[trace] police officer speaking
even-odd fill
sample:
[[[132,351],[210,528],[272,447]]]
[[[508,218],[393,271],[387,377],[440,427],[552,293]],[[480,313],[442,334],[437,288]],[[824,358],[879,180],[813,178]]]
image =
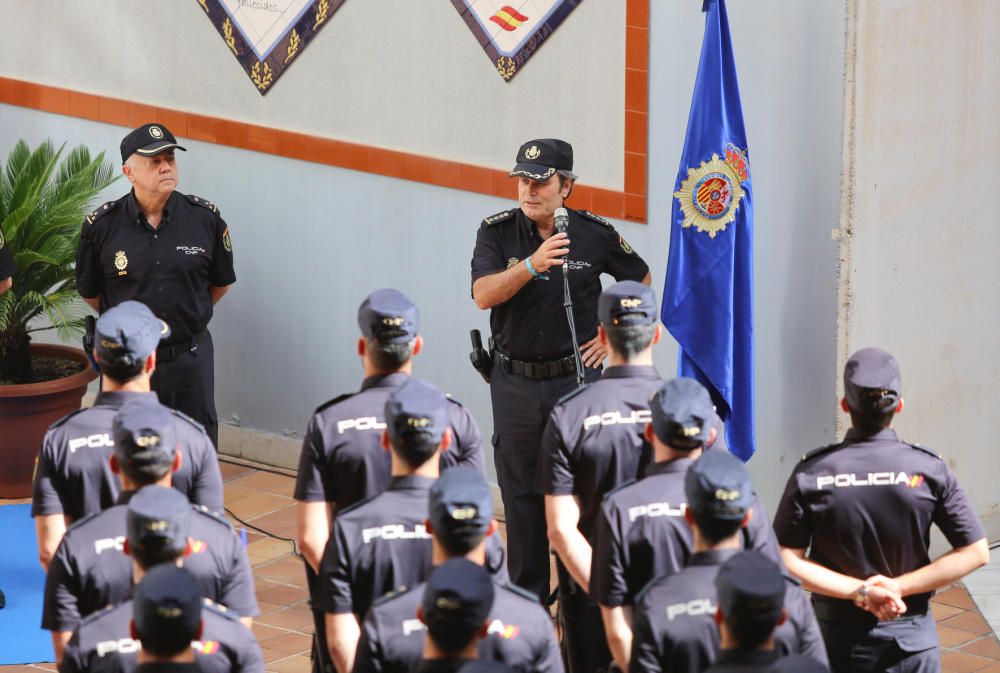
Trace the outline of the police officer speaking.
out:
[[[120,143],[123,172],[133,187],[131,193],[101,206],[87,217],[82,229],[76,257],[76,287],[82,298],[99,313],[128,299],[140,300],[170,326],[172,334],[157,350],[157,369],[151,382],[162,403],[187,414],[203,425],[217,448],[218,426],[214,400],[214,346],[207,328],[213,313],[213,306],[235,281],[230,233],[216,206],[202,198],[176,192],[178,173],[174,155],[176,149],[184,150],[163,124],[146,124],[130,132]]]
[[[35,518],[40,562],[46,570],[68,524],[115,505],[120,490],[118,480],[111,472],[109,460],[115,450],[111,434],[112,418],[127,401],[157,403],[157,397],[150,390],[150,378],[156,367],[156,347],[171,332],[145,305],[135,301],[126,301],[106,311],[96,322],[93,358],[102,372],[101,390],[92,406],[72,413],[53,424],[45,435],[38,460],[33,489],[32,514]],[[179,470],[172,475],[172,486],[186,495],[191,502],[221,513],[223,509],[223,485],[216,455],[210,439],[200,425],[179,412],[173,411],[178,445],[182,457]]]
[[[568,275],[575,327],[587,381],[595,381],[606,350],[597,337],[597,300],[601,290],[600,274],[607,273],[619,280],[651,281],[647,265],[605,219],[584,211],[567,210],[567,233],[556,232],[556,208],[561,208],[574,187],[573,154],[570,144],[558,139],[537,139],[520,146],[511,176],[518,178],[518,207],[485,218],[480,226],[471,264],[472,295],[479,309],[491,309],[490,323],[494,343],[491,392],[494,421],[494,455],[509,534],[509,568],[514,582],[544,598],[549,594],[549,565],[542,496],[533,491],[544,423],[556,402],[576,386],[575,346],[564,310],[563,272]]]
[[[497,528],[493,515],[493,497],[484,475],[470,468],[458,467],[445,472],[430,489],[427,528],[432,537],[434,566],[440,566],[452,558],[463,557],[480,565],[486,562],[486,541],[495,535]],[[479,641],[479,658],[487,660],[503,661],[516,673],[562,673],[564,668],[550,617],[532,593],[494,577],[495,598],[489,616],[486,636]],[[364,620],[353,673],[413,673],[417,668],[422,654],[425,627],[415,616],[424,596],[426,584],[419,584],[386,595],[376,601]]]
[[[810,590],[835,673],[850,671],[937,671],[940,667],[939,639],[928,602],[935,589],[949,585],[990,559],[984,528],[951,470],[940,456],[927,449],[900,441],[892,428],[893,417],[903,409],[900,370],[892,355],[874,347],[856,351],[845,364],[842,409],[850,414],[852,425],[842,442],[805,454],[789,479],[775,517],[775,529],[787,568]],[[928,553],[929,529],[933,522],[943,533],[954,549],[931,563]]]

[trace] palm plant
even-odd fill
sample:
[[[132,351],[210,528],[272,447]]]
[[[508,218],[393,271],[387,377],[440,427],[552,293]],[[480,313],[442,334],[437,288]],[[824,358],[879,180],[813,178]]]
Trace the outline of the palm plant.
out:
[[[82,334],[84,317],[87,309],[75,290],[74,263],[82,222],[99,193],[117,179],[112,162],[104,160],[103,152],[93,159],[85,146],[76,147],[59,163],[66,143],[57,149],[48,140],[32,151],[24,141],[19,141],[10,154],[0,176],[0,228],[7,240],[17,268],[13,278],[13,288],[0,296],[0,378],[17,383],[31,381],[32,368],[28,347],[32,332],[54,329],[61,340],[67,341]]]

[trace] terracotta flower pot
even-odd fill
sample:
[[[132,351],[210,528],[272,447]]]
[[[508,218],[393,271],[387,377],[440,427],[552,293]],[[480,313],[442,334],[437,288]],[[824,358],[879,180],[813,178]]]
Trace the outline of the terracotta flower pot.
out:
[[[63,357],[87,364],[84,370],[65,378],[33,384],[0,385],[0,498],[22,498],[31,496],[34,465],[46,430],[54,421],[79,408],[88,384],[98,376],[89,365],[85,353],[77,348],[59,345],[31,344],[32,354]]]

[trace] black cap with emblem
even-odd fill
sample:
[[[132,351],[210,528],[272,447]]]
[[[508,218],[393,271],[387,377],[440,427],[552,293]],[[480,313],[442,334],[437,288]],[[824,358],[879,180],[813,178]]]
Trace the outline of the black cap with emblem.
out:
[[[568,142],[557,139],[535,139],[524,143],[517,152],[515,168],[509,173],[509,177],[527,177],[533,180],[542,181],[547,180],[557,171],[564,171],[571,172],[573,168],[573,148]]]
[[[122,141],[120,147],[122,160],[124,164],[132,154],[138,154],[142,156],[153,156],[168,150],[174,149],[187,150],[178,144],[173,134],[163,125],[151,123],[137,128],[130,132]]]

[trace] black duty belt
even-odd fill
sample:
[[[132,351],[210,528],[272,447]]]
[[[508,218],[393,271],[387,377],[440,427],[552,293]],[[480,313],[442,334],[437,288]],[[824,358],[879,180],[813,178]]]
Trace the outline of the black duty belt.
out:
[[[854,605],[853,601],[829,599],[814,599],[812,603],[817,620],[864,625],[872,627],[879,622],[873,614]],[[907,602],[907,611],[900,618],[908,618],[926,615],[929,607],[926,599],[916,597],[912,600]]]
[[[207,334],[207,330],[204,330],[191,337],[172,344],[159,347],[156,352],[158,363],[166,363],[171,362],[185,353],[196,350],[199,344]]]
[[[493,363],[501,367],[507,372],[533,379],[549,379],[576,373],[575,359],[572,354],[555,360],[536,362],[517,360],[497,350],[493,350]]]

